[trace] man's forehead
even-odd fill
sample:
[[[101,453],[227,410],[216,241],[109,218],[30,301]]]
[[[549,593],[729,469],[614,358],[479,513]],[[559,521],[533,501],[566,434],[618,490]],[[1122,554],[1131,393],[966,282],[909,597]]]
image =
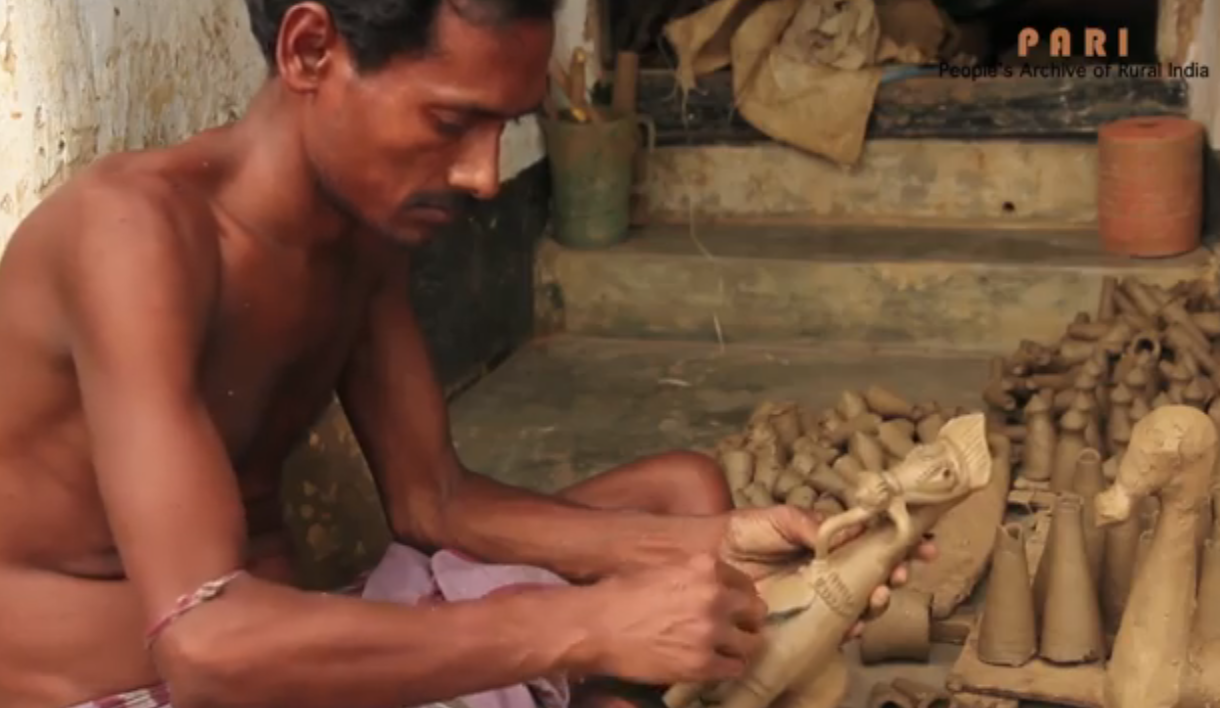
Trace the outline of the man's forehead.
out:
[[[402,79],[427,96],[426,100],[469,111],[510,118],[535,110],[545,94],[552,37],[551,23],[547,22],[523,21],[489,24],[469,22],[450,11],[441,11],[428,55],[418,60],[404,62]]]

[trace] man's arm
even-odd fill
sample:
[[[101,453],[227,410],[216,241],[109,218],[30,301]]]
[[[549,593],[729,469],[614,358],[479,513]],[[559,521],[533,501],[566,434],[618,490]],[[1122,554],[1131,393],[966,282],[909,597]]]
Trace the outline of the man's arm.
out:
[[[525,564],[546,567],[572,580],[592,580],[624,569],[682,560],[699,553],[714,553],[723,527],[722,520],[664,517],[641,512],[596,510],[506,485],[465,469],[453,448],[445,401],[405,286],[408,268],[405,258],[390,269],[371,305],[361,339],[348,366],[340,391],[341,401],[385,498],[393,530],[401,538],[416,545],[456,549],[491,562]]]
[[[130,583],[143,605],[149,627],[171,611],[177,598],[241,567],[246,528],[238,485],[226,449],[197,390],[199,362],[217,289],[219,257],[211,234],[195,239],[169,216],[184,209],[154,184],[139,194],[103,187],[84,187],[60,207],[80,214],[74,248],[64,254],[63,293],[70,338],[101,497]],[[559,588],[450,605],[417,608],[306,593],[243,576],[221,596],[196,608],[168,627],[153,645],[153,655],[179,707],[255,705],[383,707],[390,705],[417,705],[565,671],[588,671],[587,662],[601,662],[599,632],[586,631],[593,588]]]

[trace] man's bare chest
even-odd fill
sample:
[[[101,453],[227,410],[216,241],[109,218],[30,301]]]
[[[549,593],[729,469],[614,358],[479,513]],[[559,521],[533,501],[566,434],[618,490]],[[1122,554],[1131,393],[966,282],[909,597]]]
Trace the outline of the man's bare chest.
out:
[[[340,263],[282,272],[268,269],[242,268],[242,262],[231,265],[215,308],[198,369],[204,401],[236,467],[244,478],[249,470],[278,470],[279,465],[332,400],[365,323],[376,277],[369,269]]]

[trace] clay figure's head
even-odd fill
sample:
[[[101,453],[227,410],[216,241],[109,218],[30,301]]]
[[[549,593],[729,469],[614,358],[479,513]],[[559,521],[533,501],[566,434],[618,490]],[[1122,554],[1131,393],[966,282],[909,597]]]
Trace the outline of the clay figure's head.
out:
[[[981,412],[953,418],[944,425],[934,442],[917,446],[899,463],[888,472],[900,483],[904,500],[921,503],[933,503],[953,500],[985,486],[990,480],[992,461],[987,443],[985,417]]]
[[[299,166],[336,211],[373,233],[405,245],[419,244],[481,200],[490,199],[499,190],[500,139],[506,124],[535,111],[543,102],[552,47],[554,0],[247,0],[252,30],[268,62],[275,121],[264,126],[265,140],[281,141],[299,153]]]
[[[1106,525],[1125,521],[1134,510],[1138,501],[1151,495],[1159,496],[1162,508],[1200,508],[1208,502],[1217,452],[1218,438],[1215,423],[1204,412],[1189,406],[1171,405],[1157,408],[1142,418],[1133,426],[1130,443],[1123,457],[1114,484],[1095,498],[1096,524]]]

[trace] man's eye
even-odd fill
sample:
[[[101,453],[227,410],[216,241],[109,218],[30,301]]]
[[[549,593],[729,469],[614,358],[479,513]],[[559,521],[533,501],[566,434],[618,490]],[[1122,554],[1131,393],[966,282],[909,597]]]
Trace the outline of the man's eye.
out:
[[[432,114],[432,121],[437,132],[450,137],[460,137],[467,131],[469,127],[465,121],[448,119]]]

